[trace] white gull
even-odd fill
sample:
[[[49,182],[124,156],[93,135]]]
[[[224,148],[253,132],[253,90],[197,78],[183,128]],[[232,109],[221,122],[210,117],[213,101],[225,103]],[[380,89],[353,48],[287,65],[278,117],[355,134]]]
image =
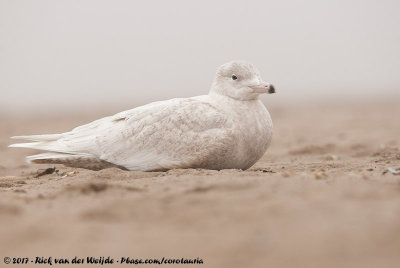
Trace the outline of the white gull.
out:
[[[179,168],[232,169],[248,169],[263,156],[270,144],[273,132],[272,122],[269,113],[258,97],[263,93],[275,93],[275,89],[271,84],[263,82],[257,69],[249,63],[234,60],[219,67],[208,95],[155,102],[94,121],[76,128],[69,132],[60,134],[17,136],[11,138],[33,141],[29,143],[12,144],[10,147],[32,148],[51,152],[26,157],[28,162],[60,164],[97,170],[108,167],[115,166],[129,170],[155,171]]]

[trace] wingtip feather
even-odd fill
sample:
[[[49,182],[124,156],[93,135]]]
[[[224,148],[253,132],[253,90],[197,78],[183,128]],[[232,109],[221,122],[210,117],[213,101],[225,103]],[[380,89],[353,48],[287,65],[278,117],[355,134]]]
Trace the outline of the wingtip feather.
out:
[[[44,134],[40,135],[31,135],[15,136],[9,137],[12,139],[16,139],[30,141],[42,142],[43,141],[54,141],[62,137],[65,134]]]
[[[12,144],[7,147],[11,148],[15,148],[20,147],[19,144]]]
[[[33,142],[29,143],[18,143],[9,145],[8,147],[13,148],[31,148],[35,149],[37,147],[38,143],[36,142]]]

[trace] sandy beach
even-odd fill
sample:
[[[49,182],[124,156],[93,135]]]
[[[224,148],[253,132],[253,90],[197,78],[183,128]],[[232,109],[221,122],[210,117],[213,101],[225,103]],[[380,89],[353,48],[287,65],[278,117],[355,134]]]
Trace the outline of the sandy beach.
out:
[[[400,110],[399,99],[388,102],[378,102],[274,106],[269,108],[275,127],[272,145],[263,158],[248,170],[171,170],[167,172],[131,172],[113,168],[97,171],[70,168],[59,165],[26,165],[24,157],[38,151],[6,148],[13,141],[8,138],[14,135],[62,132],[109,114],[105,112],[82,114],[0,116],[0,237],[1,267],[4,257],[28,257],[33,260],[37,256],[62,258],[111,256],[116,259],[123,257],[139,258],[202,259],[204,264],[199,267],[400,267],[400,175],[395,175],[387,168],[400,168]]]

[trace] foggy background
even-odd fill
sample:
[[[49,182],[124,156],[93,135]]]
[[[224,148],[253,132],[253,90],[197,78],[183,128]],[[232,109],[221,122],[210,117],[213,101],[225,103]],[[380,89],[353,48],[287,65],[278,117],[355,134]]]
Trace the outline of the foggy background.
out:
[[[0,1],[0,112],[26,112],[77,109],[82,112],[94,109],[112,109],[118,111],[157,100],[206,94],[213,79],[216,68],[227,61],[238,59],[249,61],[258,67],[264,80],[275,84],[278,94],[261,98],[268,103],[291,103],[311,101],[339,101],[353,99],[393,98],[399,96],[400,86],[400,1],[373,1],[369,0],[331,1],[312,0],[304,1],[125,1],[40,1]]]

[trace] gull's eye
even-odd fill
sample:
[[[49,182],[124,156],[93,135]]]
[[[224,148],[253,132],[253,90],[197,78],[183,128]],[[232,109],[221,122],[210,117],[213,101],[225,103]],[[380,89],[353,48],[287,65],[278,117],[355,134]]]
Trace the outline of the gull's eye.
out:
[[[232,80],[237,80],[237,76],[236,75],[232,75],[231,79],[232,77]]]

